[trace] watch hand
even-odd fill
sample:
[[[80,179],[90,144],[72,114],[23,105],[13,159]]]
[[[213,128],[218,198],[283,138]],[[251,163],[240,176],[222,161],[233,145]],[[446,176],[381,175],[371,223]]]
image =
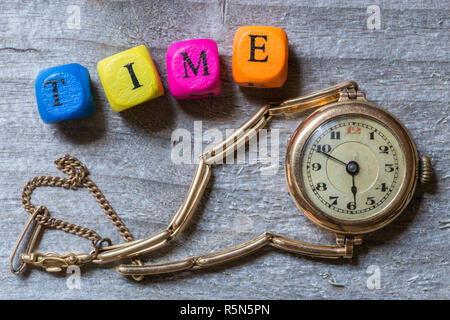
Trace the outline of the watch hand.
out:
[[[354,203],[356,207],[356,199],[357,187],[355,185],[355,174],[352,174],[352,184],[351,191],[353,195],[354,199]]]
[[[354,201],[355,207],[356,205],[356,200],[357,188],[355,185],[355,176],[359,171],[359,167],[358,163],[354,161],[350,161],[347,163],[334,157],[329,154],[319,150],[316,152],[318,152],[326,156],[331,159],[336,161],[346,166],[346,170],[352,177],[352,184],[351,191],[353,195]]]
[[[336,158],[327,153],[320,151],[316,151],[330,158],[331,159],[332,159],[344,165],[347,165],[347,163]]]
[[[359,169],[359,164],[355,161],[351,161],[346,164],[346,171],[352,176],[352,180],[351,193],[352,191],[355,206],[356,208],[356,200],[357,188],[355,185],[355,175],[358,174],[360,167]]]

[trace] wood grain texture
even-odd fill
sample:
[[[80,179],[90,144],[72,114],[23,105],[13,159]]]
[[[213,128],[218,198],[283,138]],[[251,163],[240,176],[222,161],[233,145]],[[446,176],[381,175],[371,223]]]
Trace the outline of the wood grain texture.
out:
[[[53,298],[172,299],[246,298],[301,299],[330,298],[347,299],[434,298],[449,299],[449,198],[450,136],[448,124],[450,89],[449,1],[345,1],[252,1],[242,0],[204,1],[109,1],[103,0],[25,1],[3,0],[0,4],[0,197],[1,206],[0,298],[35,299]],[[81,290],[68,290],[65,275],[54,275],[33,269],[22,277],[13,276],[8,269],[8,256],[28,216],[20,205],[20,191],[29,178],[39,175],[61,175],[53,166],[54,160],[65,153],[73,154],[86,164],[95,181],[138,239],[165,228],[184,197],[194,171],[194,165],[177,165],[171,162],[171,133],[179,127],[193,131],[194,121],[203,121],[203,130],[217,128],[224,134],[226,129],[236,128],[264,103],[294,96],[350,79],[358,82],[369,99],[391,111],[409,128],[420,153],[431,155],[436,174],[432,184],[419,189],[407,210],[396,222],[369,236],[352,261],[327,261],[278,252],[268,248],[259,253],[222,267],[151,277],[139,284],[115,273],[111,266],[82,268]],[[271,128],[280,129],[280,170],[276,176],[260,175],[265,163],[226,165],[215,169],[205,197],[188,228],[167,247],[148,257],[148,262],[161,262],[220,249],[245,241],[267,230],[318,243],[334,243],[333,235],[316,227],[298,211],[286,191],[283,162],[286,140],[303,117],[272,120]],[[166,50],[171,43],[195,38],[213,38],[218,44],[221,61],[222,95],[213,99],[177,101],[167,95],[117,115],[110,109],[96,71],[96,62],[110,55],[141,44],[147,45],[167,89],[165,58]],[[241,25],[271,25],[283,28],[288,34],[290,47],[288,80],[283,88],[262,90],[238,87],[232,80],[231,57],[234,31]],[[41,69],[72,62],[80,63],[90,70],[97,109],[94,117],[47,126],[39,118],[33,88],[34,78]],[[33,203],[46,205],[54,216],[92,228],[117,243],[121,240],[88,192],[41,188],[33,194]],[[56,231],[45,231],[39,251],[87,251],[90,245],[85,240]],[[373,3],[381,7],[381,30],[366,30],[367,7]],[[381,290],[368,290],[366,269],[371,265],[379,266],[381,273]],[[81,30],[67,28],[68,5],[78,5],[81,10]]]

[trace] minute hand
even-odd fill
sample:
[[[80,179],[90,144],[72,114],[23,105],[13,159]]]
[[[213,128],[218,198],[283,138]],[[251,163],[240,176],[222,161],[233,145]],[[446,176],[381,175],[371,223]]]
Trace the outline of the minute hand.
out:
[[[346,166],[348,164],[336,158],[327,153],[320,151],[316,151],[328,157],[329,158],[334,160]]]

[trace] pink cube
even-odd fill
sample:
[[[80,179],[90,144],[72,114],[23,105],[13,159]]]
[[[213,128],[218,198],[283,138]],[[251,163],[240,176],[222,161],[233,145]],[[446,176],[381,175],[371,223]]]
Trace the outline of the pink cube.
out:
[[[177,99],[190,99],[210,97],[219,95],[221,90],[219,57],[217,45],[215,41],[210,39],[197,39],[193,40],[183,41],[171,44],[168,49],[166,58],[169,88],[172,95]]]

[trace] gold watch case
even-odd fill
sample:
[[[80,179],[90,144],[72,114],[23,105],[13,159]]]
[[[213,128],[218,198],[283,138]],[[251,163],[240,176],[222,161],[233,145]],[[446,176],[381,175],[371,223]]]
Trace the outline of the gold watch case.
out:
[[[285,164],[288,190],[297,206],[309,219],[320,227],[341,235],[358,235],[374,231],[390,223],[403,211],[410,201],[414,192],[418,178],[419,159],[416,148],[410,134],[406,128],[393,114],[362,98],[353,100],[343,99],[335,103],[319,108],[305,119],[297,128],[288,141]],[[405,174],[398,193],[391,203],[372,217],[354,221],[342,220],[324,213],[316,207],[306,194],[301,175],[301,166],[306,145],[309,138],[318,127],[334,118],[342,116],[361,116],[370,118],[383,124],[390,129],[398,141],[405,157]]]

